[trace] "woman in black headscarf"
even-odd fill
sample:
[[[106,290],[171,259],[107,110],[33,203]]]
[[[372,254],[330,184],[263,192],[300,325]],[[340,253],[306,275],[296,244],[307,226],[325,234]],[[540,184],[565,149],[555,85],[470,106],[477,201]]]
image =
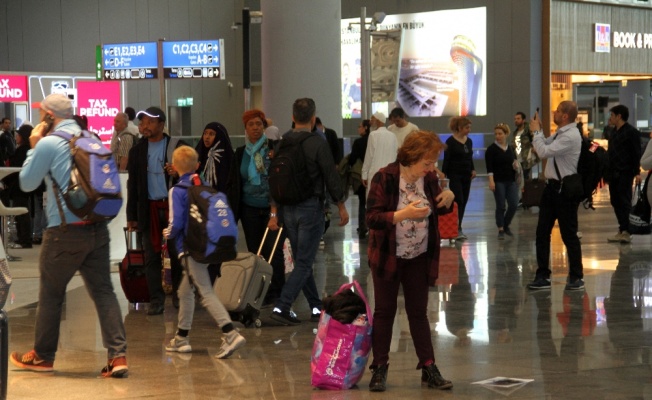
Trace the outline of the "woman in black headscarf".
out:
[[[227,130],[223,125],[218,122],[209,122],[204,129],[202,137],[196,147],[196,150],[199,156],[200,165],[197,171],[203,179],[220,192],[225,192],[234,153]]]

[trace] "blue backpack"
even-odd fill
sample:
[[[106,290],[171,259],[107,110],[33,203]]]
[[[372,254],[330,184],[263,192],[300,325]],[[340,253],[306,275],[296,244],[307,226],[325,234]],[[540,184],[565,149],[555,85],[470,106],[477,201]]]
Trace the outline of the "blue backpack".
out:
[[[51,134],[62,138],[69,142],[72,164],[70,178],[65,191],[61,192],[61,186],[51,174],[53,188],[63,225],[65,225],[65,220],[59,197],[63,197],[67,207],[71,212],[84,221],[99,222],[111,220],[119,213],[123,202],[120,183],[119,172],[111,151],[105,147],[96,135],[88,131],[84,130],[77,136],[64,132],[58,131]]]
[[[175,186],[187,189],[188,209],[188,220],[185,232],[184,248],[196,262],[207,264],[214,264],[235,259],[237,254],[236,247],[238,235],[238,228],[234,214],[228,203],[227,196],[223,193],[216,191],[213,187],[203,184],[196,174],[192,178],[192,185],[180,182]]]

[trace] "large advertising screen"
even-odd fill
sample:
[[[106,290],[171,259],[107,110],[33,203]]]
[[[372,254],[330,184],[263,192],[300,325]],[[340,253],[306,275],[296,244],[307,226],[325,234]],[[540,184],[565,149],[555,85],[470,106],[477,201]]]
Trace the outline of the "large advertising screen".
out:
[[[381,104],[375,102],[372,108],[384,110],[399,106],[410,116],[420,117],[465,115],[476,116],[486,115],[486,7],[436,11],[423,13],[390,15],[377,27],[378,31],[403,28],[403,38],[400,57],[399,83],[394,102]],[[342,73],[342,118],[359,118],[361,114],[360,33],[359,18],[350,18],[341,21]]]

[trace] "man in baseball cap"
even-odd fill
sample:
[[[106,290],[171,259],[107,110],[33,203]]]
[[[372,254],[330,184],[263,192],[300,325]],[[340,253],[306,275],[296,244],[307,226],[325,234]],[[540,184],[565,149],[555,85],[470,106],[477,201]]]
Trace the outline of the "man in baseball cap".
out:
[[[159,107],[153,106],[146,109],[147,110],[142,110],[137,113],[136,118],[142,119],[143,116],[147,116],[151,118],[156,118],[161,122],[165,122],[166,120],[166,116],[164,112]]]

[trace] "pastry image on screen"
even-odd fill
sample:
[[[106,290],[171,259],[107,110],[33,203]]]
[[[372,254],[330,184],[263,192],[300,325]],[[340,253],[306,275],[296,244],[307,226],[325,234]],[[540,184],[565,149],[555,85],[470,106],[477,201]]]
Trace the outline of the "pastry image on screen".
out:
[[[458,70],[459,98],[458,102],[459,106],[459,115],[475,115],[478,96],[482,81],[483,63],[481,59],[475,55],[475,44],[467,37],[463,35],[458,35],[454,37],[451,47],[450,55]]]

